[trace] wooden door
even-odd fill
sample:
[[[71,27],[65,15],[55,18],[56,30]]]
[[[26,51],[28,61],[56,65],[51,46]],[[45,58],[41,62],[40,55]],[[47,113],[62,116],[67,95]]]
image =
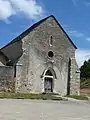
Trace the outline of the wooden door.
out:
[[[54,92],[53,91],[53,79],[51,78],[46,77],[44,83],[45,92],[48,93]]]

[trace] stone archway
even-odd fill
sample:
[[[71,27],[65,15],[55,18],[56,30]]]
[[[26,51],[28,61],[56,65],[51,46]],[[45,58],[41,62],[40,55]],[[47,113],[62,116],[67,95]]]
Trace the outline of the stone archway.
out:
[[[54,80],[56,77],[56,75],[53,69],[51,68],[49,68],[45,71],[44,76],[44,91],[45,93],[49,93],[53,92],[54,84]]]
[[[56,74],[53,68],[51,67],[47,67],[43,72],[42,76],[41,74],[42,82],[42,93],[48,93],[55,92],[54,86],[55,88],[54,84],[56,79],[57,79]]]

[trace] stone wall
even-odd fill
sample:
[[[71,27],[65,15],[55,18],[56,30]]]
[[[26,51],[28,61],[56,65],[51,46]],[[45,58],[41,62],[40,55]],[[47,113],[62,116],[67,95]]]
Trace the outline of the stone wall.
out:
[[[43,78],[40,77],[47,68],[52,64],[51,66],[54,71],[55,71],[57,79],[54,80],[54,89],[53,91],[62,95],[66,95],[67,94],[67,90],[68,72],[68,66],[69,58],[73,57],[74,59],[75,55],[75,49],[64,33],[60,28],[57,23],[53,18],[50,18],[48,19],[42,23],[32,31],[26,36],[22,39],[22,44],[23,54],[18,61],[17,64],[16,84],[16,88],[17,92],[37,92],[39,93],[44,92],[44,82]],[[55,54],[54,55],[51,59],[48,55],[48,52],[51,51]],[[50,46],[49,41],[51,37],[52,35],[52,46]]]
[[[14,84],[15,86],[14,82],[15,84],[14,79],[14,67],[10,66],[0,66],[0,91],[13,92],[14,92]]]
[[[66,95],[67,93],[68,72],[69,69],[68,68],[69,59],[71,58],[75,59],[71,61],[70,83],[71,87],[70,88],[70,94],[78,94],[78,85],[76,81],[76,77],[80,76],[76,74],[75,52],[75,48],[72,44],[69,39],[60,27],[56,21],[53,17],[51,17],[42,22],[23,38],[19,41],[15,41],[14,43],[10,44],[3,49],[2,50],[8,57],[13,63],[16,63],[16,82],[15,86],[16,92],[28,92],[39,93],[44,92],[44,81],[43,77],[41,77],[44,71],[48,69],[47,68],[51,67],[54,71],[56,74],[56,79],[54,79],[54,87],[53,91],[62,95]],[[51,57],[48,56],[49,51],[52,51],[54,55]],[[10,78],[11,81],[13,77],[13,73],[11,73],[9,74],[12,75]],[[52,45],[50,45],[50,40],[52,37]],[[8,75],[10,75],[6,72],[4,76]],[[11,69],[10,71],[13,72]]]
[[[75,58],[71,58],[71,62],[70,71],[70,95],[79,95],[80,93],[80,72],[76,62]]]

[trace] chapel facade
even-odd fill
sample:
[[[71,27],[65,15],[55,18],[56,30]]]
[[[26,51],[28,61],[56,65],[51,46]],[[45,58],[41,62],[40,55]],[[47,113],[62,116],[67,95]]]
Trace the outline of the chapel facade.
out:
[[[56,93],[62,95],[79,95],[80,85],[80,74],[78,66],[75,57],[75,51],[77,48],[59,23],[53,15],[50,16],[41,20],[33,25],[28,29],[8,44],[4,47],[1,49],[0,58],[0,84],[1,88],[0,89],[1,91],[5,89],[7,90],[9,86],[11,88],[12,84],[8,84],[9,82],[14,83],[15,87],[14,86],[15,92],[32,93]]]

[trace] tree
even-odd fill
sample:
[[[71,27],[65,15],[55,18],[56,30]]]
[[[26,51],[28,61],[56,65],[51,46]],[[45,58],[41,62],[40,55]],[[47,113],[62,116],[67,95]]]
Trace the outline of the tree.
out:
[[[84,63],[81,67],[80,69],[81,73],[81,78],[90,78],[90,58],[88,61],[84,61]]]
[[[81,87],[84,88],[82,87],[90,88],[90,58],[88,61],[84,61],[84,63],[81,67],[80,69],[81,73],[80,75],[81,79]]]

